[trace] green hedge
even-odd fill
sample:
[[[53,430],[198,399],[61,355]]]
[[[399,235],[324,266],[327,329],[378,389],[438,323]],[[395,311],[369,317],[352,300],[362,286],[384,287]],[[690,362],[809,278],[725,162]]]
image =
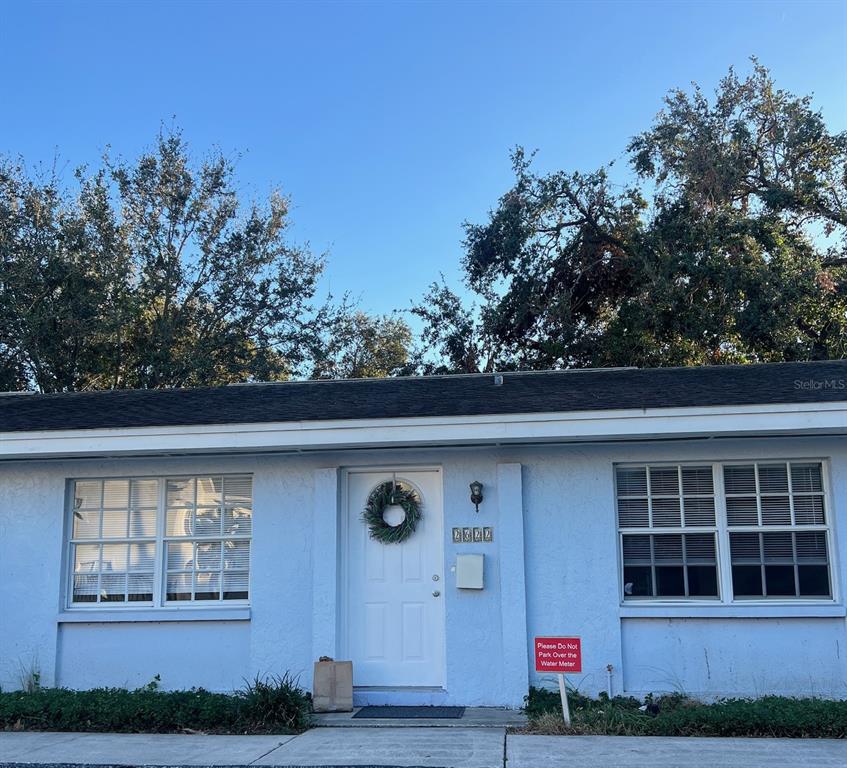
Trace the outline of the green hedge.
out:
[[[707,704],[677,694],[646,700],[647,711],[640,709],[642,702],[630,697],[622,697],[593,699],[571,692],[568,697],[572,723],[570,728],[564,727],[558,691],[531,688],[526,700],[525,710],[529,719],[529,729],[536,732],[612,735],[777,737],[847,738],[847,701],[770,696],[754,699],[724,699]]]
[[[309,724],[310,698],[290,675],[263,679],[258,678],[234,694],[213,693],[202,689],[183,691],[160,691],[157,680],[144,688],[136,690],[104,688],[83,691],[41,688],[26,692],[0,692],[0,730],[44,730],[155,733],[194,731],[221,733],[285,733],[303,731]]]

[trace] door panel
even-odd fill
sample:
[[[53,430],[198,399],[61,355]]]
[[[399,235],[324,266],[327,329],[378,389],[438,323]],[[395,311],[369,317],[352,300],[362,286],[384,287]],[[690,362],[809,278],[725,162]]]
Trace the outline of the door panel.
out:
[[[345,589],[347,652],[353,663],[354,687],[399,687],[403,686],[436,687],[443,685],[444,610],[443,605],[443,562],[441,477],[438,471],[402,471],[392,472],[350,472],[347,476],[347,547]],[[367,526],[360,518],[370,492],[378,485],[392,479],[415,486],[421,498],[421,518],[414,533],[401,544],[383,544],[370,539]]]

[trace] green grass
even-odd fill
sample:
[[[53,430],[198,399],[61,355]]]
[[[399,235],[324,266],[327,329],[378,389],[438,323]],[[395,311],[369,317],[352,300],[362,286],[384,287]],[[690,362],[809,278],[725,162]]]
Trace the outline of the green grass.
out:
[[[255,679],[233,694],[214,693],[201,689],[182,691],[160,691],[157,679],[143,688],[135,690],[104,688],[81,691],[65,689],[37,688],[28,691],[0,692],[0,730],[43,730],[154,733],[193,732],[224,733],[286,733],[299,732],[308,728],[311,699],[292,676],[286,675]]]
[[[778,737],[847,738],[847,701],[769,696],[753,699],[724,699],[706,704],[679,694],[647,699],[651,711],[640,711],[641,702],[631,697],[623,697],[591,699],[576,692],[568,693],[572,724],[569,728],[563,724],[559,692],[531,687],[525,707],[529,720],[528,730],[537,733],[614,735]]]

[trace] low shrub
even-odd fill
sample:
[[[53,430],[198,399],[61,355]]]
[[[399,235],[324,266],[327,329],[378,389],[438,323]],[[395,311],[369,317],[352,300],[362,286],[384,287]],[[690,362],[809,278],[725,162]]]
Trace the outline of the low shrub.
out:
[[[632,697],[623,697],[591,699],[576,692],[569,693],[570,727],[564,725],[559,692],[532,687],[525,701],[525,710],[529,719],[528,731],[539,733],[562,734],[685,736],[787,737],[847,738],[847,701],[770,696],[754,699],[722,699],[712,703],[703,703],[677,693],[657,698],[648,697],[643,704]]]
[[[28,691],[0,692],[0,730],[41,730],[160,733],[193,731],[215,733],[281,733],[300,732],[309,726],[310,697],[289,674],[280,677],[256,678],[234,694],[214,693],[201,688],[184,691],[159,691],[158,678],[141,689],[101,688],[81,691],[65,689],[40,688]]]

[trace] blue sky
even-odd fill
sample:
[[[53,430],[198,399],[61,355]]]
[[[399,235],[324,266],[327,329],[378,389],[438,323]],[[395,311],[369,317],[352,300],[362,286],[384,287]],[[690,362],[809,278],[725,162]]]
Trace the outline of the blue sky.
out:
[[[711,90],[732,63],[746,73],[751,54],[771,69],[779,85],[797,93],[813,93],[832,130],[847,129],[847,1],[801,2],[388,3],[50,2],[0,4],[0,65],[5,78],[0,109],[0,153],[23,156],[31,167],[59,156],[61,168],[95,161],[106,145],[129,158],[151,143],[161,123],[175,120],[198,153],[215,144],[227,152],[242,151],[238,175],[247,195],[262,196],[279,186],[294,199],[292,237],[330,256],[326,283],[334,292],[351,291],[368,311],[385,312],[404,307],[443,271],[451,282],[458,279],[463,220],[481,221],[510,183],[509,149],[518,144],[539,150],[536,167],[590,170],[622,154],[629,137],[648,126],[668,89],[695,81]]]

